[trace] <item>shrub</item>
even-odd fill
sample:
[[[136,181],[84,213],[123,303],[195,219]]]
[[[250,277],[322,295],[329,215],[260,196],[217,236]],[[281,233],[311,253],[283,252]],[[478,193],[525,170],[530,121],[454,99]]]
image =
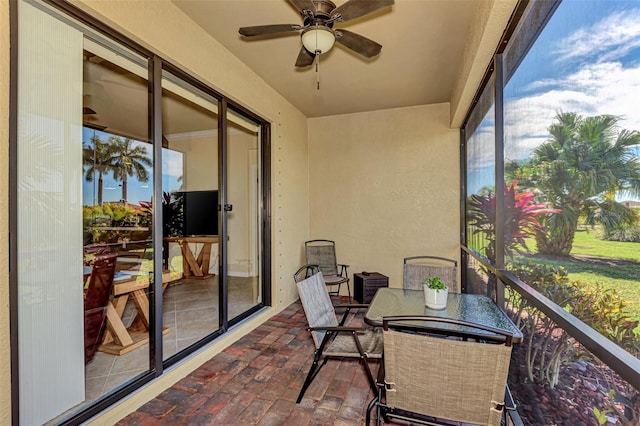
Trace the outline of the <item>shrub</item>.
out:
[[[639,328],[639,321],[633,321],[626,312],[628,303],[619,292],[613,289],[606,289],[599,283],[588,289],[580,282],[570,282],[565,268],[546,265],[539,265],[529,261],[524,263],[513,263],[507,267],[510,271],[555,303],[574,315],[606,337],[636,356],[640,355],[640,348],[634,330]],[[558,381],[560,366],[564,363],[587,355],[578,353],[570,340],[570,336],[537,309],[530,305],[512,290],[508,290],[508,294],[514,322],[527,331],[526,350],[527,372],[530,380],[545,383],[554,389]]]
[[[603,231],[598,233],[597,237],[603,240],[625,242],[640,242],[640,226],[634,225],[632,226],[623,226],[619,228],[607,231]]]
[[[630,302],[626,300],[618,290],[610,288],[604,288],[599,282],[594,287],[582,290],[582,295],[573,306],[573,314],[609,339],[613,341],[636,357],[640,356],[640,346],[638,341],[639,321],[630,319],[627,308]]]
[[[518,191],[516,187],[518,182],[514,180],[510,185],[504,184],[505,209],[504,227],[505,253],[510,258],[516,253],[525,253],[529,251],[526,244],[526,238],[535,234],[542,229],[536,217],[544,214],[560,212],[559,210],[547,208],[548,203],[535,203],[534,198],[534,192]],[[494,225],[496,210],[496,195],[490,192],[482,195],[474,194],[467,201],[468,205],[469,225],[473,236],[480,237],[479,241],[485,241],[484,254],[491,260],[495,260],[495,232]]]
[[[528,377],[532,381],[546,383],[553,389],[557,384],[561,364],[575,358],[575,352],[573,346],[569,344],[569,336],[552,321],[536,308],[530,305],[512,290],[509,290],[509,298],[512,309],[513,320],[522,328],[526,330],[526,364]],[[567,270],[561,267],[557,268],[549,265],[540,265],[530,261],[523,263],[512,263],[507,268],[522,280],[532,286],[539,292],[560,306],[564,308],[577,298],[576,288],[569,283]]]

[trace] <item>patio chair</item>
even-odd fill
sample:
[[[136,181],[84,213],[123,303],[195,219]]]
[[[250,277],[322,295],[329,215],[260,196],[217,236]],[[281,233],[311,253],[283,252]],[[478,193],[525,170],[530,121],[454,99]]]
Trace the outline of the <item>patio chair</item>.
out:
[[[349,265],[343,264],[338,264],[336,259],[335,242],[330,240],[326,240],[319,239],[305,242],[305,251],[307,264],[312,265],[316,265],[323,274],[324,280],[327,286],[337,286],[337,290],[328,292],[330,294],[339,295],[342,283],[346,283],[350,303],[351,301],[351,296],[349,283],[348,270]]]
[[[85,364],[91,361],[102,339],[106,326],[106,308],[112,293],[117,254],[115,253],[102,253],[97,255],[91,266],[91,272],[84,293],[84,332],[85,354]]]
[[[454,319],[428,316],[383,317],[384,358],[378,377],[379,394],[369,403],[365,423],[370,425],[372,408],[376,408],[378,426],[383,419],[394,418],[421,424],[451,424],[451,421],[483,425],[499,425],[505,412],[506,385],[511,353],[512,335],[505,331]],[[414,321],[427,321],[461,325],[494,333],[491,338],[483,341],[459,340],[421,332]]]
[[[345,311],[339,323],[321,272],[319,272],[296,284],[315,347],[312,363],[296,402],[300,403],[307,389],[321,369],[330,358],[358,358],[369,380],[372,391],[376,394],[376,386],[374,378],[368,364],[369,359],[380,359],[382,355],[382,335],[379,330],[345,326],[345,322],[351,310],[355,308],[365,308],[369,305],[351,304],[338,306],[334,308],[344,308]],[[307,266],[303,266],[299,271],[303,271]]]
[[[447,286],[450,292],[455,293],[460,293],[457,281],[457,260],[434,256],[416,256],[404,258],[403,273],[403,289],[422,290],[423,286],[424,280],[429,277],[439,276]]]

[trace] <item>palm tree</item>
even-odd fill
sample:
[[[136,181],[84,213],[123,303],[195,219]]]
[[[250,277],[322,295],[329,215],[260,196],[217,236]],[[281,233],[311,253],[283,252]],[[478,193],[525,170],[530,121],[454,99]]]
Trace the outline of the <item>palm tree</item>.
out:
[[[134,146],[132,140],[128,138],[123,139],[117,136],[110,136],[110,143],[113,149],[114,157],[113,165],[114,179],[122,181],[122,200],[126,202],[127,198],[127,191],[128,177],[136,177],[139,182],[147,182],[149,178],[149,174],[146,167],[152,167],[152,161],[148,156],[146,148],[141,145]]]
[[[640,132],[622,129],[618,131],[619,117],[608,115],[584,117],[575,113],[559,112],[548,129],[551,138],[534,150],[532,160],[527,163],[513,164],[505,168],[519,177],[522,184],[525,180],[531,188],[537,188],[551,208],[561,210],[557,213],[549,215],[542,221],[543,229],[535,235],[539,253],[564,256],[570,253],[580,217],[585,218],[587,224],[601,223],[608,229],[634,221],[634,214],[632,210],[615,201],[615,193],[624,192],[636,195],[640,194],[640,162],[633,150],[640,142]]]
[[[98,205],[103,205],[103,175],[113,170],[113,153],[110,144],[102,141],[98,135],[94,134],[90,143],[83,143],[83,164],[87,167],[85,171],[85,177],[88,182],[92,182],[96,174],[98,175]]]

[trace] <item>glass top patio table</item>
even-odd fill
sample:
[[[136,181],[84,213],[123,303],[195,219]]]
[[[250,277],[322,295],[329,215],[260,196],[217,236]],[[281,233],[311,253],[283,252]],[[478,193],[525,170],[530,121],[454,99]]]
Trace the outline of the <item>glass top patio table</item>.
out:
[[[488,297],[482,295],[449,293],[446,308],[441,310],[430,309],[425,306],[424,294],[422,290],[408,290],[393,288],[380,288],[376,293],[364,317],[365,323],[375,326],[383,326],[383,317],[396,316],[410,316],[423,315],[467,321],[507,331],[513,334],[513,344],[522,341],[522,333],[502,310]],[[436,333],[455,335],[457,331],[464,331],[480,338],[487,338],[491,340],[504,340],[491,332],[450,324],[425,321],[412,321],[407,324]]]

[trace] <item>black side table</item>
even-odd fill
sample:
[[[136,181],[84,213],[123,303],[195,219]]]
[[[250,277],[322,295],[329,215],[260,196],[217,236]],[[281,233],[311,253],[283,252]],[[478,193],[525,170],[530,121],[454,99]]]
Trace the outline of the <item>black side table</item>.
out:
[[[354,292],[356,301],[367,304],[370,303],[378,288],[384,287],[388,287],[388,277],[377,272],[354,273]]]

